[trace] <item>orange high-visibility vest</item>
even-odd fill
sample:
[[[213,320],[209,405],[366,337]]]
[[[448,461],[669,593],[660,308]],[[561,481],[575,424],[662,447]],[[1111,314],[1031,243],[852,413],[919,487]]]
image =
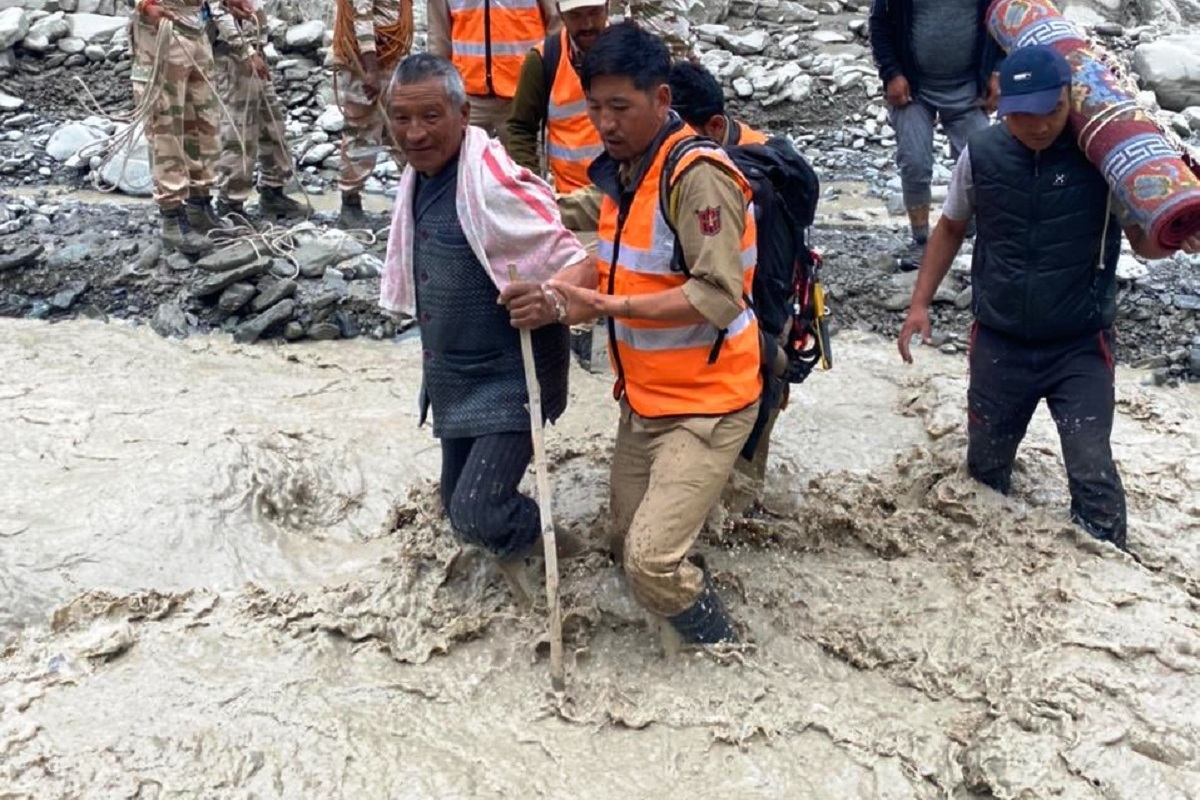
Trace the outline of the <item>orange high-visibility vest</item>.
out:
[[[546,88],[549,100],[547,109],[546,144],[548,161],[556,192],[567,193],[591,184],[586,171],[591,161],[603,151],[601,140],[587,113],[586,98],[577,72],[571,62],[568,34],[565,28],[558,34],[561,38],[561,54],[552,85]],[[537,47],[539,53],[544,56],[545,42]]]
[[[508,100],[514,96],[524,58],[546,35],[544,20],[537,0],[449,0],[452,48],[452,60],[462,76],[468,95],[495,96]]]
[[[756,234],[750,186],[728,157],[716,147],[688,151],[680,160],[671,180],[684,173],[696,159],[707,159],[727,167],[738,182],[747,201],[741,245],[743,280],[743,311],[723,333],[707,322],[687,323],[609,318],[610,359],[617,378],[616,395],[623,392],[631,408],[642,417],[720,415],[743,409],[759,399],[762,390],[758,320],[744,298],[750,296],[756,260]],[[616,202],[606,193],[602,201],[597,253],[600,290],[614,296],[651,294],[682,286],[689,278],[672,267],[676,238],[661,209],[659,183],[665,161],[673,146],[695,133],[685,126],[664,140],[638,186],[629,209],[622,217]]]
[[[735,141],[730,142],[731,145],[744,145],[767,144],[768,138],[766,135],[754,129],[739,121],[737,124],[737,131],[738,135]]]

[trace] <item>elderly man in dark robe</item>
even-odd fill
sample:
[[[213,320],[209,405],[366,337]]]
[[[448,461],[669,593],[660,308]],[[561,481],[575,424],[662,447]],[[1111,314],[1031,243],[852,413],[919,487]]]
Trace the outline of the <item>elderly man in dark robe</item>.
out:
[[[561,224],[551,188],[511,160],[499,144],[468,124],[470,111],[461,77],[450,61],[428,54],[415,54],[398,64],[388,90],[388,113],[395,137],[408,162],[397,193],[381,291],[381,305],[388,310],[413,314],[418,322],[423,350],[422,425],[431,409],[434,436],[441,440],[441,498],[454,530],[462,539],[494,554],[505,566],[536,553],[541,544],[538,504],[517,490],[532,458],[531,426],[519,335],[498,297],[514,265],[523,281],[544,281],[561,268],[587,258],[577,240]],[[568,397],[569,331],[559,323],[532,333],[544,419],[553,422],[564,412]]]

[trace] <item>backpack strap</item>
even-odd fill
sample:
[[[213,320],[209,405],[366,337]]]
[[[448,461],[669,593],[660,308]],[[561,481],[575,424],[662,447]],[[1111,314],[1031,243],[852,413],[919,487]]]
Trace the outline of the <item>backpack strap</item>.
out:
[[[660,211],[675,239],[672,267],[683,273],[686,278],[691,276],[679,242],[678,230],[673,219],[672,190],[680,161],[689,153],[697,150],[720,151],[719,145],[709,138],[699,135],[691,135],[676,143],[667,154],[659,179],[659,199]]]
[[[542,67],[544,91],[544,104],[542,108],[541,140],[542,144],[540,161],[541,177],[549,179],[550,175],[548,149],[548,138],[549,110],[555,79],[562,53],[561,35],[557,33],[546,37],[542,44]]]
[[[562,55],[562,41],[560,32],[546,37],[544,41],[542,50],[543,76],[546,104],[543,110],[543,129],[548,122],[549,105],[554,82]]]
[[[713,140],[700,135],[691,135],[677,142],[668,153],[659,177],[659,199],[660,211],[674,237],[672,268],[681,272],[686,277],[691,277],[679,239],[678,230],[673,219],[673,210],[671,204],[673,186],[680,161],[690,152],[701,150],[721,152],[721,147]],[[728,329],[719,329],[717,337],[709,353],[708,364],[714,364],[717,360],[721,348],[728,333]],[[752,308],[752,299],[743,294],[743,302]]]

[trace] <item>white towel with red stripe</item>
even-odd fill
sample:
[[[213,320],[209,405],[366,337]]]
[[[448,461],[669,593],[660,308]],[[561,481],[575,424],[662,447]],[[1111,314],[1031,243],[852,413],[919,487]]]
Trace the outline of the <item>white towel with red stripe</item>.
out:
[[[509,264],[515,264],[521,280],[542,282],[564,268],[588,257],[576,237],[562,224],[553,189],[529,170],[514,163],[498,140],[490,139],[483,129],[471,125],[466,131],[458,165],[456,204],[465,238],[499,290],[508,284]],[[396,196],[381,283],[380,306],[389,311],[415,316],[413,253],[414,220],[412,203],[416,179],[415,171],[408,165],[402,175]]]

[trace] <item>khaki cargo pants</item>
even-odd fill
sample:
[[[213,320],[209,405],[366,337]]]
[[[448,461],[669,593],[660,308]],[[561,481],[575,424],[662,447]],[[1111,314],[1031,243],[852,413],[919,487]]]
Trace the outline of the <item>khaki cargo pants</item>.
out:
[[[758,404],[722,417],[680,417],[665,419],[647,419],[634,414],[623,401],[611,468],[610,485],[611,522],[610,547],[622,565],[634,595],[649,610],[665,617],[676,615],[693,605],[704,586],[703,571],[686,559],[712,506],[717,502],[757,416]]]

